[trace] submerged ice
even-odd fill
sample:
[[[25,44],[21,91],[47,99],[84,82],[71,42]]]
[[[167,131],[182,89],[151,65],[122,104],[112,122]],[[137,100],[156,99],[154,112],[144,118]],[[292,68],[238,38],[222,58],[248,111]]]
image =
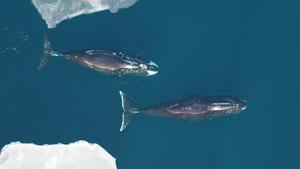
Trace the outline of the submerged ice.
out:
[[[46,22],[48,26],[48,28],[55,28],[57,24],[58,24],[64,20],[74,18],[72,17],[78,16],[84,14],[88,14],[96,12],[105,10],[109,10],[112,12],[116,12],[120,9],[125,8],[127,8],[134,4],[137,0],[32,0],[32,2],[37,9],[38,11]]]
[[[76,169],[117,169],[114,158],[107,152],[103,148],[96,144],[90,144],[85,141],[79,141],[66,145],[62,144],[46,145],[41,146],[33,144],[26,144],[15,142],[5,146],[2,150],[0,156],[0,169]]]

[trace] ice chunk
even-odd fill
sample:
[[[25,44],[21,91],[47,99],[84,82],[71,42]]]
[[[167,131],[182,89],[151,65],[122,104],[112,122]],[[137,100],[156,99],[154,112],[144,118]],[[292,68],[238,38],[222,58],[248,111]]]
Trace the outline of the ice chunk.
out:
[[[79,141],[66,145],[62,144],[46,145],[25,144],[17,142],[15,142],[5,146],[2,150],[0,156],[0,169],[116,169],[115,159],[107,152],[103,148],[96,144],[90,144],[85,141]]]
[[[105,10],[109,10],[112,12],[116,12],[120,9],[123,8],[127,8],[134,4],[137,0],[32,0],[32,2],[48,25],[48,28],[55,28],[57,24],[58,24],[64,20],[73,18],[73,17],[84,14],[88,14],[96,12]]]

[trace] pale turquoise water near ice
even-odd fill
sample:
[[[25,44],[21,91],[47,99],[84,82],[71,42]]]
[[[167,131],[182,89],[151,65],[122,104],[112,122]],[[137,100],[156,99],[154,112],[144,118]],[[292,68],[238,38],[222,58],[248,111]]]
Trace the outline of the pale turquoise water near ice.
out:
[[[175,1],[141,0],[131,7],[113,14],[109,11],[80,16],[63,22],[54,29],[49,30],[29,0],[23,1],[12,0],[3,2],[0,7],[0,112],[1,116],[0,131],[0,147],[13,141],[32,142],[38,144],[67,143],[82,139],[100,144],[116,158],[119,169],[166,169],[199,168],[232,169],[299,168],[300,153],[300,127],[299,98],[300,74],[299,65],[300,45],[299,2],[294,0],[288,1],[269,0],[239,1],[235,0]],[[230,94],[245,98],[248,102],[248,108],[240,114],[230,117],[192,122],[139,115],[135,117],[124,133],[119,132],[122,110],[118,90],[122,89],[131,98],[135,106],[142,107],[191,94]],[[131,77],[115,77],[105,76],[59,58],[53,58],[43,70],[37,71],[42,51],[43,33],[47,33],[55,49],[59,51],[68,51],[94,48],[119,49],[154,60],[161,67],[158,74],[149,78]]]

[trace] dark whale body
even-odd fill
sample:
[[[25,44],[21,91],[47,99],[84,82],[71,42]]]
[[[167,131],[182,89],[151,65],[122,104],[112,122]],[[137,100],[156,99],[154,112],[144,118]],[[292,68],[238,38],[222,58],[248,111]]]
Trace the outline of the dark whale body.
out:
[[[45,35],[44,46],[44,51],[42,59],[40,64],[38,68],[40,69],[46,65],[51,57],[61,57],[83,66],[94,70],[101,73],[120,76],[123,75],[146,76],[155,75],[158,71],[158,65],[151,61],[144,59],[135,57],[131,57],[127,55],[120,52],[116,52],[107,50],[91,50],[72,52],[59,53],[52,50],[51,45],[47,37]]]
[[[120,91],[122,101],[123,113],[122,123],[120,131],[124,131],[131,120],[133,115],[139,113],[145,113],[151,115],[163,117],[173,118],[190,119],[210,119],[214,117],[231,115],[238,113],[243,110],[247,107],[246,101],[234,96],[193,96],[171,101],[164,103],[140,109],[132,108],[130,104],[128,99],[124,93]]]

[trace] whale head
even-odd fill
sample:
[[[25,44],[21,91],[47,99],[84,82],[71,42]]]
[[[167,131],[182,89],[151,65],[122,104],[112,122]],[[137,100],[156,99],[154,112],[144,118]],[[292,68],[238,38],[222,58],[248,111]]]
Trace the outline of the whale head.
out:
[[[148,76],[154,75],[158,73],[159,66],[155,63],[152,61],[151,61],[147,64],[145,65],[147,65],[146,69],[147,75]]]

